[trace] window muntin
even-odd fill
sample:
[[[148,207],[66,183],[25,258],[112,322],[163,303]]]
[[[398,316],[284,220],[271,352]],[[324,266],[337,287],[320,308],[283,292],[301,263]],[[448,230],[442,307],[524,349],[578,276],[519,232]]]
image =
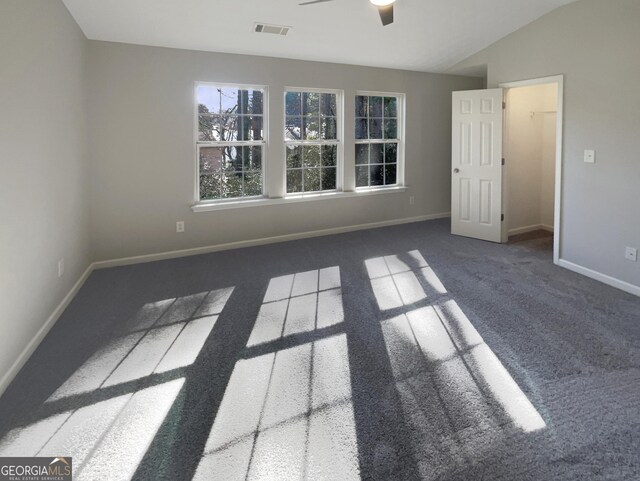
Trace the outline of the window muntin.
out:
[[[355,153],[355,164],[356,187],[370,187],[398,185],[398,173],[400,137],[399,112],[401,99],[398,95],[384,94],[378,95],[357,95],[355,99],[355,134],[356,138]]]
[[[287,90],[285,94],[285,118],[284,133],[286,152],[286,194],[295,194],[312,192],[333,191],[337,190],[339,141],[338,130],[339,123],[338,108],[339,96],[337,92],[323,91],[309,91]]]
[[[261,196],[263,192],[265,141],[266,136],[264,115],[266,95],[264,87],[224,86],[205,83],[199,83],[196,87],[197,117],[198,127],[197,141],[198,169],[198,199],[203,201]]]

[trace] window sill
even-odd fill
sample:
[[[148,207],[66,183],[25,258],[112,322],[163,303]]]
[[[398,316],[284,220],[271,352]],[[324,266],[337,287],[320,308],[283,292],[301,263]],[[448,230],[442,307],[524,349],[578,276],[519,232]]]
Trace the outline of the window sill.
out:
[[[405,186],[389,187],[358,189],[354,192],[335,192],[311,194],[292,195],[282,198],[268,198],[264,197],[241,200],[209,202],[200,202],[191,206],[193,213],[232,209],[247,207],[256,207],[258,206],[292,204],[302,202],[314,202],[346,198],[358,198],[373,195],[399,193],[405,192],[409,189]]]

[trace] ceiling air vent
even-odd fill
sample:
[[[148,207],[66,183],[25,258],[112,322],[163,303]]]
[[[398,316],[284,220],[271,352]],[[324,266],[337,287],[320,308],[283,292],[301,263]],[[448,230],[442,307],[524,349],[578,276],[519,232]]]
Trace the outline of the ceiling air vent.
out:
[[[254,26],[254,32],[259,33],[273,34],[277,35],[286,36],[288,33],[291,27],[285,26],[264,24],[260,23],[256,23]]]

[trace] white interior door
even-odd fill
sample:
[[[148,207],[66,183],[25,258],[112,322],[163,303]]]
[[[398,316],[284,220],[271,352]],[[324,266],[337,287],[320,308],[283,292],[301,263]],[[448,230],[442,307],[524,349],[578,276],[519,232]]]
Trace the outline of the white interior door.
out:
[[[502,231],[502,147],[503,115],[502,111],[503,89],[483,90],[453,92],[452,129],[452,210],[451,214],[452,234],[501,243]]]

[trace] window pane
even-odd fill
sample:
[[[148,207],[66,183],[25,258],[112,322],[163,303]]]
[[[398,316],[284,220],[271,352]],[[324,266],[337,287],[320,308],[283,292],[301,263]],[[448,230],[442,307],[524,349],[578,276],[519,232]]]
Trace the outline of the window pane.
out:
[[[383,107],[383,97],[369,97],[369,117],[382,117]]]
[[[245,171],[258,170],[262,170],[262,147],[258,146],[252,147],[246,146],[242,148],[243,168]]]
[[[304,188],[305,192],[316,191],[321,191],[321,181],[320,179],[321,169],[315,168],[304,169]]]
[[[319,120],[321,120],[321,134],[320,138],[323,140],[333,140],[337,139],[337,119],[334,117],[323,117]]]
[[[396,176],[396,164],[386,164],[384,168],[385,172],[385,182],[384,180],[385,185],[392,185],[397,183]]]
[[[248,114],[249,112],[249,104],[248,99],[249,101],[248,91],[246,90],[239,90],[238,93],[238,113],[241,114]]]
[[[221,115],[219,118],[220,125],[217,131],[218,132],[213,134],[217,141],[225,141],[229,142],[238,140],[239,132],[238,133],[239,124],[238,117],[234,115]]]
[[[220,95],[219,91],[216,87],[208,85],[198,85],[196,89],[196,100],[198,104],[198,111],[201,113],[218,113],[220,106]]]
[[[240,92],[238,89],[232,88],[224,88],[220,90],[221,108],[220,113],[230,113],[237,114],[239,109],[240,99],[239,100]]]
[[[287,169],[296,168],[302,168],[302,146],[287,146],[286,158],[287,162]]]
[[[336,94],[321,94],[320,99],[320,111],[321,115],[333,117],[337,116],[337,98]]]
[[[245,172],[244,182],[245,196],[257,196],[262,195],[262,172],[258,171],[253,172]]]
[[[382,165],[370,165],[370,172],[371,178],[370,185],[375,186],[384,185],[384,174]]]
[[[219,172],[222,168],[223,149],[219,147],[201,147],[199,150],[199,166],[201,174]]]
[[[320,136],[319,117],[303,117],[302,119],[304,134],[304,140],[318,140]]]
[[[301,92],[287,92],[285,98],[285,108],[287,116],[298,116],[302,115],[301,100]]]
[[[201,200],[242,197],[261,195],[263,182],[262,175],[263,147],[259,144],[241,146],[238,142],[262,141],[265,135],[263,118],[264,100],[264,91],[211,85],[196,85],[196,100],[198,108],[198,142],[218,142],[222,144],[215,146],[200,144],[198,148],[199,187]]]
[[[379,164],[383,163],[384,144],[380,143],[374,143],[370,145],[370,164]]]
[[[264,93],[260,90],[246,90],[248,108],[247,110],[249,114],[255,114],[262,115],[263,111]]]
[[[357,118],[356,121],[356,139],[367,139],[368,137],[368,122],[366,118]]]
[[[263,116],[251,116],[249,122],[249,126],[250,130],[249,135],[249,140],[263,140],[264,136],[263,127]]]
[[[319,100],[320,94],[313,92],[304,92],[303,95],[303,115],[319,116]]]
[[[395,119],[385,119],[384,124],[384,138],[387,139],[397,139],[397,120]]]
[[[325,146],[322,146],[321,162],[323,167],[335,167],[337,164],[337,146],[333,145],[329,145]]]
[[[286,117],[285,130],[285,139],[289,141],[295,141],[302,140],[302,117]]]
[[[298,170],[287,170],[287,193],[293,193],[302,192],[302,169]]]
[[[385,97],[384,100],[384,116],[387,117],[397,117],[397,99],[394,97]]]
[[[230,172],[222,174],[221,178],[222,182],[222,196],[226,198],[230,198],[241,197],[243,194],[243,176],[242,172]]]
[[[221,169],[225,171],[230,172],[242,171],[242,159],[240,154],[238,156],[240,147],[230,146],[228,147],[221,147],[220,149],[222,154],[221,157]],[[224,179],[222,179],[222,180],[224,184]]]
[[[335,190],[337,179],[338,149],[337,141],[338,137],[338,95],[331,93],[309,92],[286,92],[285,97],[285,130],[287,177],[287,193],[317,192],[323,190]]]
[[[336,168],[323,168],[322,171],[322,180],[321,178],[322,186],[322,190],[336,190]]]
[[[397,144],[395,143],[388,143],[386,144],[385,145],[385,163],[396,163],[397,161]]]
[[[237,136],[238,140],[245,141],[249,140],[251,132],[250,119],[247,115],[237,117],[237,124],[238,134]]]
[[[198,118],[199,122],[199,128],[198,141],[214,141],[219,140],[219,125],[220,121],[219,117],[209,114],[199,114]]]
[[[208,175],[200,175],[200,198],[203,200],[215,199],[220,198],[220,174],[210,174]]]
[[[371,118],[369,122],[369,139],[383,139],[382,130],[382,118]]]
[[[365,187],[369,185],[369,166],[356,166],[356,187]]]
[[[303,165],[306,167],[320,167],[320,146],[316,145],[310,146],[303,146]],[[305,182],[305,189],[306,187],[306,180]]]
[[[355,149],[356,147],[356,164],[369,164],[369,144],[356,144]]]
[[[368,117],[368,96],[356,96],[356,100],[355,117]]]

